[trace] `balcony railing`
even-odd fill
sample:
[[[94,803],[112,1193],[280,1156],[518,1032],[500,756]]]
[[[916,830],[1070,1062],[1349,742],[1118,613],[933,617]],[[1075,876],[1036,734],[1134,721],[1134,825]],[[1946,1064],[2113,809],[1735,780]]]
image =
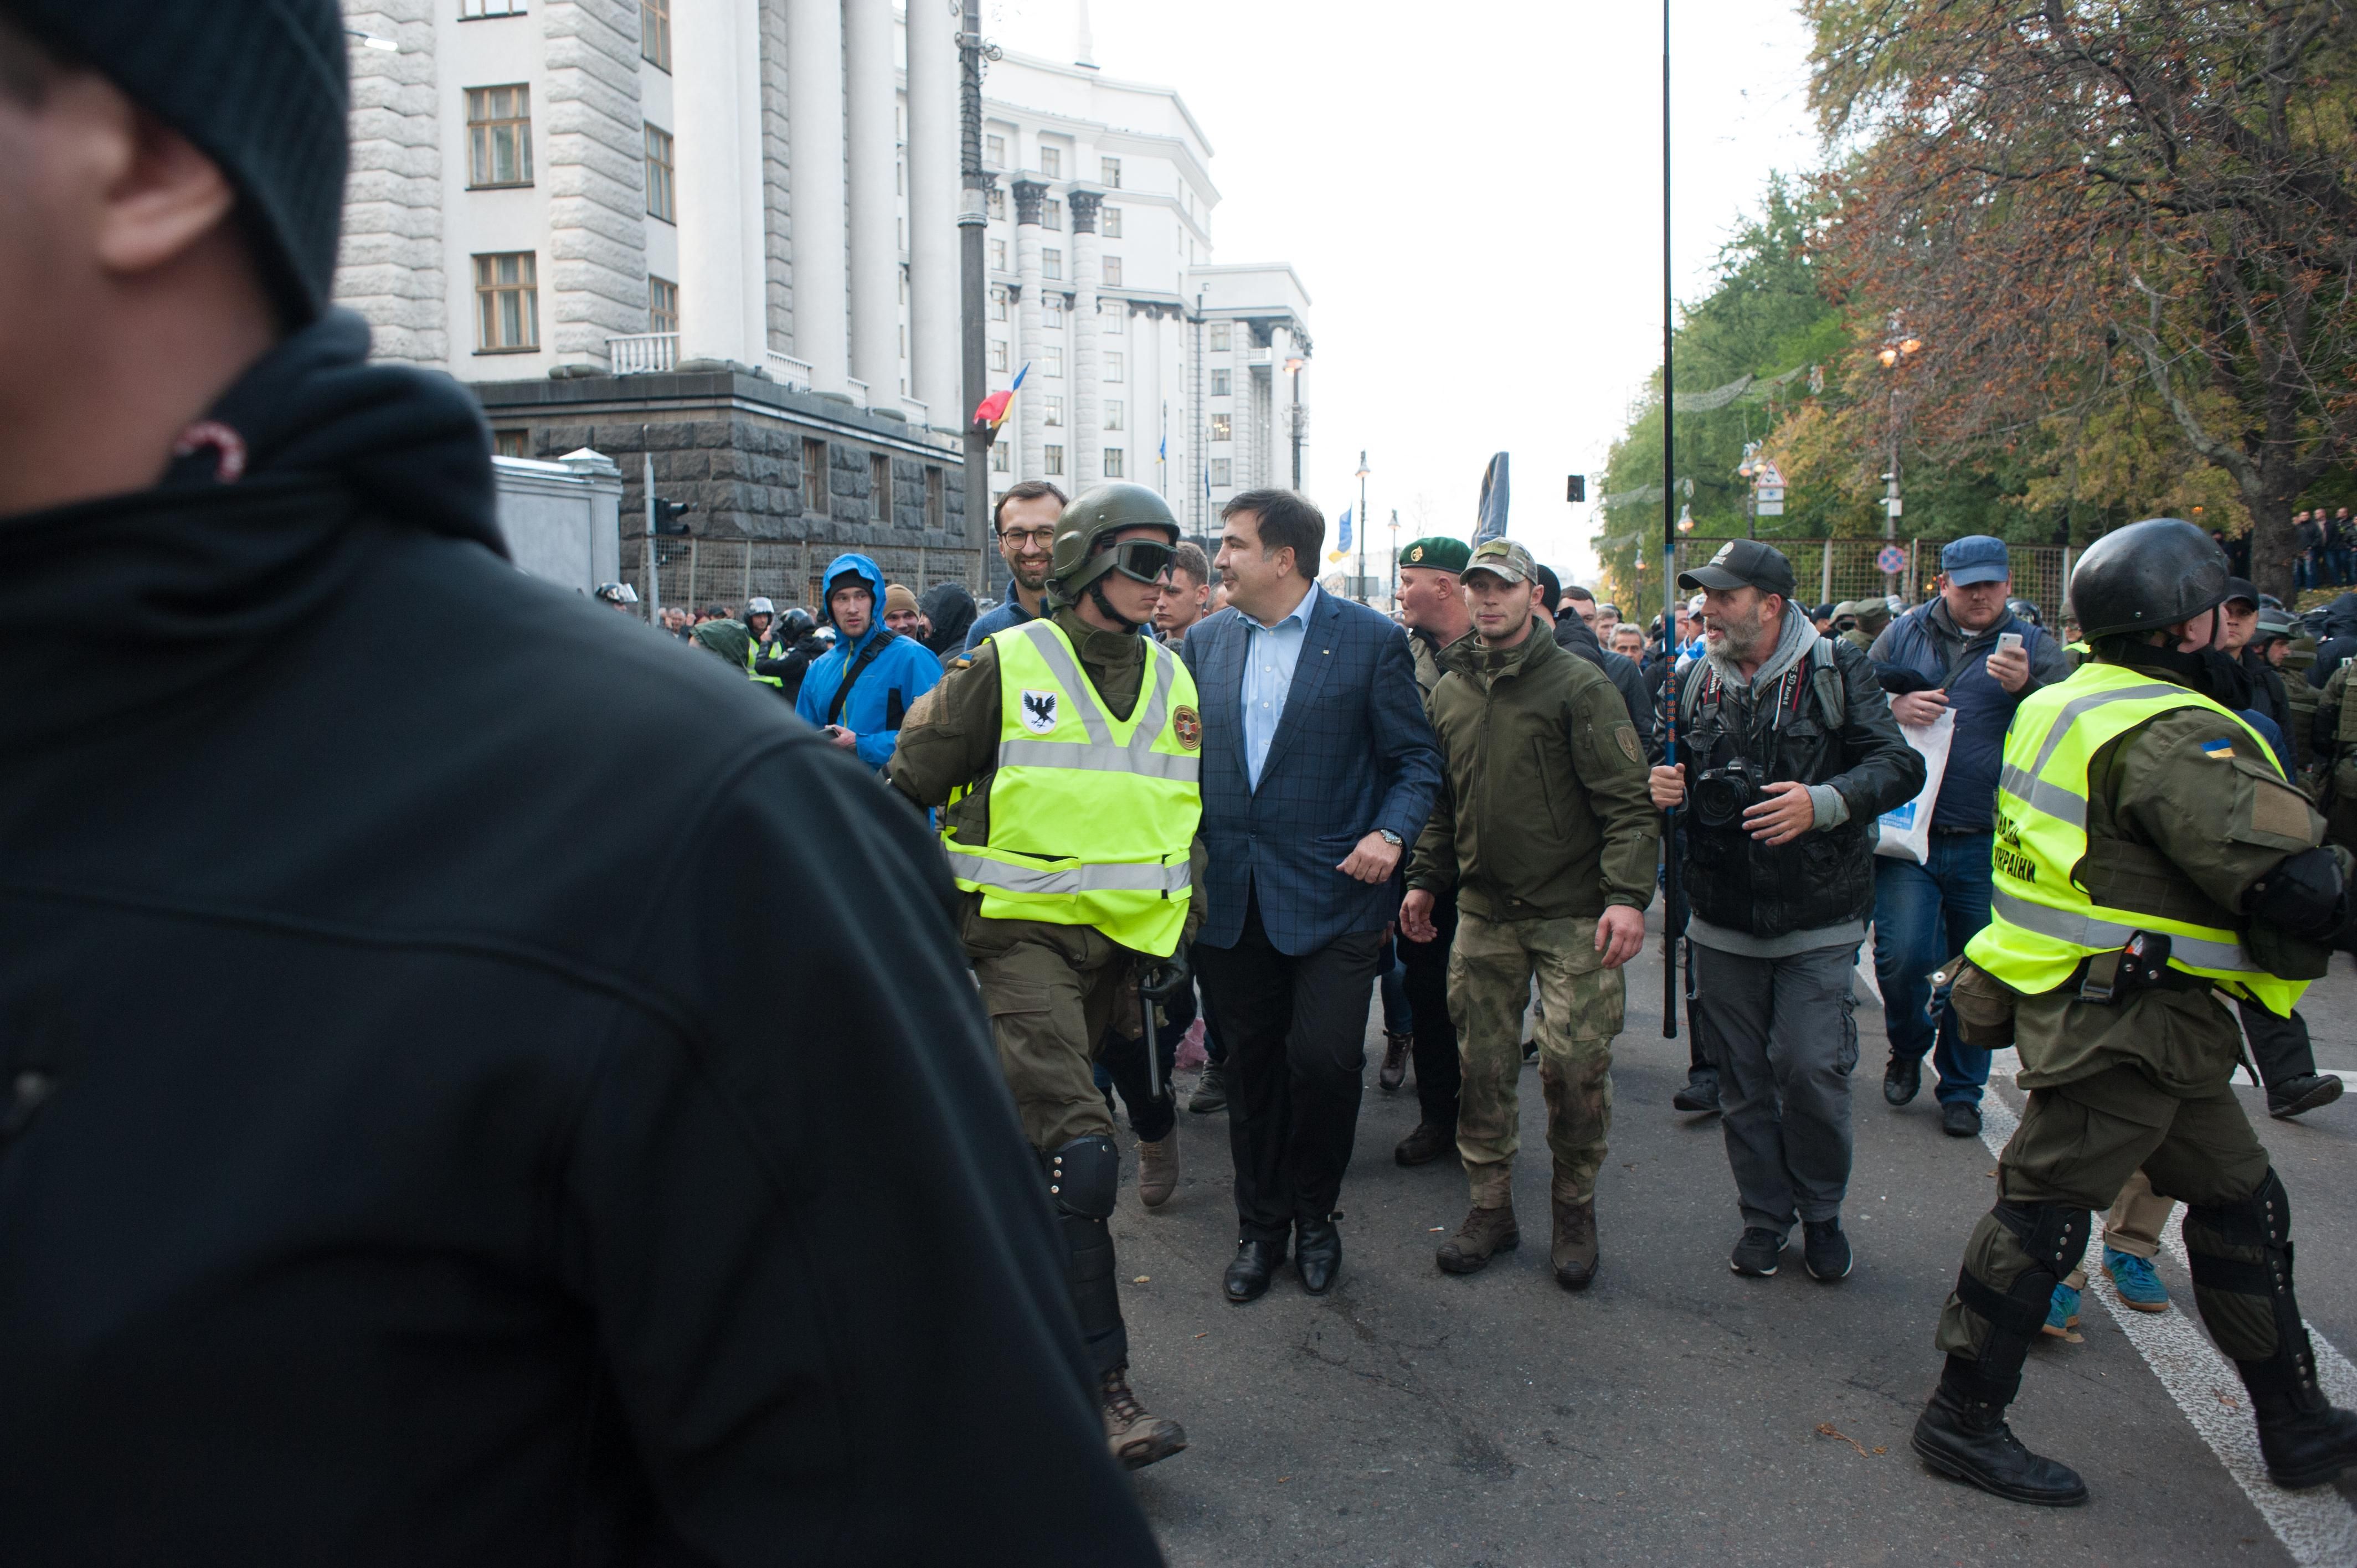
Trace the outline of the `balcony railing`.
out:
[[[767,367],[772,377],[787,388],[808,391],[813,384],[814,367],[809,362],[769,349],[766,353]]]
[[[606,341],[612,373],[616,375],[662,372],[673,371],[678,362],[679,337],[678,333],[650,333],[609,338]]]
[[[899,400],[900,407],[911,424],[920,426],[930,426],[930,408],[928,403],[903,394]]]
[[[850,395],[856,406],[866,408],[872,406],[868,383],[856,378],[846,378],[846,385]]]

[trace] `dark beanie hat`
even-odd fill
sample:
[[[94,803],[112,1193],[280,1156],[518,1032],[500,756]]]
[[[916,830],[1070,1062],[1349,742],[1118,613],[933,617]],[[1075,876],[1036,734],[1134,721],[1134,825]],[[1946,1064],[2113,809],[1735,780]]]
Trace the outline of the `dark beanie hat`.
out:
[[[345,22],[336,0],[0,0],[2,15],[72,64],[110,79],[133,102],[179,132],[218,164],[240,195],[240,212],[274,297],[292,323],[316,318],[328,302],[336,266],[348,157],[349,63]]]

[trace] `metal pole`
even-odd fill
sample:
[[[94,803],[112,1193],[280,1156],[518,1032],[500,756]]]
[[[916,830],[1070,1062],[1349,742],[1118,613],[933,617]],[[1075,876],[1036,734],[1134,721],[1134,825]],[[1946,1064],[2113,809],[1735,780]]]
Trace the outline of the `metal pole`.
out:
[[[1663,0],[1662,99],[1663,374],[1663,618],[1664,730],[1663,764],[1677,767],[1676,733],[1679,702],[1674,622],[1677,588],[1673,569],[1675,547],[1674,329],[1671,194],[1671,103],[1670,0]],[[1677,834],[1678,814],[1674,807],[1663,813],[1665,889],[1663,1026],[1664,1038],[1677,1037],[1678,968],[1677,918],[1681,911],[1682,882]]]
[[[1356,596],[1362,604],[1365,600],[1365,544],[1368,521],[1366,510],[1366,477],[1367,467],[1365,453],[1362,449],[1359,471],[1361,485],[1358,511],[1359,521]]]
[[[645,599],[649,625],[660,625],[661,610],[659,564],[657,555],[656,503],[653,466],[651,450],[644,450],[646,433],[642,425],[642,440],[646,564],[648,588]]]
[[[963,480],[966,524],[984,568],[983,585],[989,584],[987,533],[973,532],[989,511],[989,435],[974,415],[988,394],[985,318],[987,194],[994,181],[982,164],[982,79],[983,46],[980,32],[980,0],[963,0],[959,45],[961,67],[961,201],[957,217],[961,252],[961,319],[963,400]]]
[[[1389,597],[1392,609],[1396,614],[1397,608],[1398,564],[1397,535],[1399,525],[1397,511],[1395,508],[1390,513],[1390,576]]]
[[[1299,382],[1300,370],[1297,368],[1292,373],[1291,446],[1291,460],[1292,488],[1298,492],[1302,483],[1302,456],[1301,398]]]

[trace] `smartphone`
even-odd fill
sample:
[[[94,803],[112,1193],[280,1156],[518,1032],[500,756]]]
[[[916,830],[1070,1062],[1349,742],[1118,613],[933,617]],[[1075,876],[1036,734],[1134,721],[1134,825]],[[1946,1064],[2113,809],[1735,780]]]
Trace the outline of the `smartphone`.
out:
[[[2019,650],[2023,647],[2024,639],[2022,634],[2007,632],[2000,635],[1996,642],[1996,650],[2000,652],[2011,652]]]

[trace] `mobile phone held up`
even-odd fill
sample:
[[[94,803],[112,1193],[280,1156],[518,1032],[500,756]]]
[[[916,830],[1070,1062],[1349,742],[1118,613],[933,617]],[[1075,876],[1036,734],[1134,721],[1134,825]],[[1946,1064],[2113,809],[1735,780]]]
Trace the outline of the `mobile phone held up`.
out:
[[[1996,650],[2000,652],[2011,652],[2019,650],[2024,645],[2023,634],[2013,632],[2001,633],[1996,642]]]

